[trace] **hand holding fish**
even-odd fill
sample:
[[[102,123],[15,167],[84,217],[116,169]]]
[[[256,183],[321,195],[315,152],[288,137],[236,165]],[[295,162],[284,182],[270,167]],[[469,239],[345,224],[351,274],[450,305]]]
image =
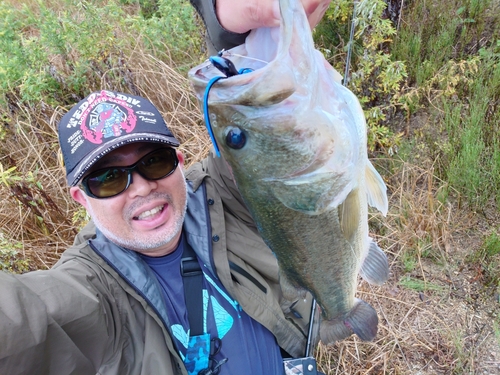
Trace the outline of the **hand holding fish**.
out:
[[[244,33],[250,30],[265,27],[276,27],[280,25],[280,19],[279,0],[216,0],[216,13],[220,23],[226,30],[237,33]],[[301,0],[303,6],[311,28],[314,28],[321,20],[331,1],[332,0]]]

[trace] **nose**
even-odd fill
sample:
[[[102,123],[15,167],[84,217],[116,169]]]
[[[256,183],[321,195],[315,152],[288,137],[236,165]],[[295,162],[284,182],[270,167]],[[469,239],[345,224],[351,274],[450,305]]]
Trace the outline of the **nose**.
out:
[[[129,197],[133,198],[137,196],[146,196],[153,190],[157,189],[158,185],[157,181],[153,180],[148,180],[146,179],[136,172],[133,172],[131,176],[131,182],[129,187],[127,190]]]

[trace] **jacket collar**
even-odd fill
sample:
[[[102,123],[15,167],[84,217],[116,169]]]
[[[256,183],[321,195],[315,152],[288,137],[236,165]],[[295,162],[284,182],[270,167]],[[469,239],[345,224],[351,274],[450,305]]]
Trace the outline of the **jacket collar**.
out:
[[[88,240],[91,247],[111,267],[143,298],[150,304],[162,320],[166,327],[170,326],[160,285],[154,273],[136,252],[119,246],[109,240],[96,228],[96,237]],[[205,185],[195,191],[192,182],[188,181],[187,185],[188,203],[183,230],[188,242],[214,275],[214,268],[211,252],[211,230],[210,220],[206,203]]]

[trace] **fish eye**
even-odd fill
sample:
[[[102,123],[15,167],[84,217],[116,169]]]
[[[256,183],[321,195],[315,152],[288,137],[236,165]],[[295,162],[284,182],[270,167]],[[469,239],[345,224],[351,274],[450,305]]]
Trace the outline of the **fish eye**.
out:
[[[226,131],[226,142],[227,146],[233,149],[240,149],[244,147],[246,143],[246,136],[245,134],[240,128],[236,127],[229,127]]]

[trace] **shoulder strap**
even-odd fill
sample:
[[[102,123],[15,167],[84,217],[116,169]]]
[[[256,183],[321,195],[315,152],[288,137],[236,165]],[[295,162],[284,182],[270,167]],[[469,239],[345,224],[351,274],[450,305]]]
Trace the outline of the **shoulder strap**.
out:
[[[203,334],[203,298],[202,294],[203,284],[203,274],[196,255],[194,251],[186,240],[180,265],[181,269],[181,275],[183,280],[185,301],[187,310],[191,336],[195,336]]]

